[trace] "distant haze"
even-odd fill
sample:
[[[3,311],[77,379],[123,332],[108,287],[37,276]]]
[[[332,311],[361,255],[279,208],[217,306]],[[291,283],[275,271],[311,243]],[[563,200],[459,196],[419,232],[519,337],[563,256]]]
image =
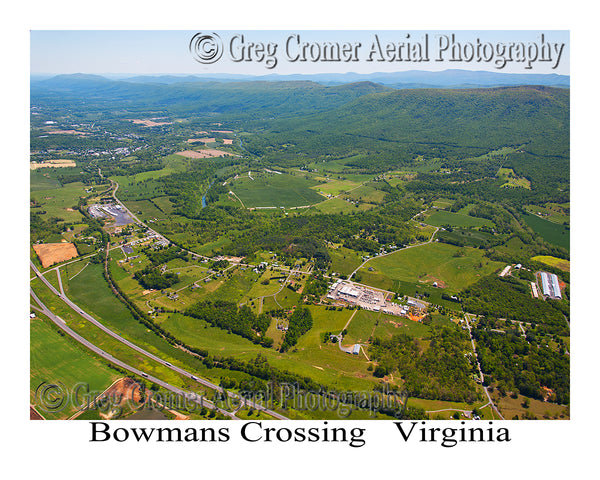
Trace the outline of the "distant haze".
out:
[[[366,74],[348,73],[271,75],[209,74],[192,75],[187,74],[143,75],[112,74],[100,75],[68,75],[60,76],[66,79],[71,78],[75,80],[84,78],[99,80],[106,79],[119,80],[134,83],[161,84],[166,85],[178,83],[187,83],[216,81],[220,82],[243,81],[311,81],[327,85],[334,85],[365,81],[376,83],[396,88],[424,88],[428,87],[457,88],[527,85],[540,85],[566,87],[570,87],[570,76],[554,74],[523,74],[451,69],[437,72],[418,70],[399,72],[379,72]],[[36,82],[50,79],[54,75],[32,74],[31,81]]]

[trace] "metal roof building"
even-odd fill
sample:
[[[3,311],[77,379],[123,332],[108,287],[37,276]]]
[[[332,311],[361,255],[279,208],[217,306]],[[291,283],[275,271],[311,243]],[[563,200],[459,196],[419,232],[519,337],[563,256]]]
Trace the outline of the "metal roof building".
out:
[[[542,290],[543,295],[548,297],[562,299],[562,296],[560,288],[559,281],[557,275],[546,272],[541,272]]]

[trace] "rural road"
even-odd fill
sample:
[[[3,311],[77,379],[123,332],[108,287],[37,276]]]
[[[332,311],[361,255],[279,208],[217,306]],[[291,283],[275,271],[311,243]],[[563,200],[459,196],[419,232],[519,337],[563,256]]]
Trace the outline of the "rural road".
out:
[[[484,386],[484,376],[481,369],[472,332],[468,314],[465,314],[465,319],[469,333],[470,338],[473,350],[479,373],[482,386],[487,397],[489,402],[484,407],[489,404],[499,417],[503,420],[506,420],[499,411],[495,405],[488,391],[487,387]]]
[[[220,387],[206,380],[193,375],[193,374],[179,367],[169,364],[160,358],[123,338],[105,326],[74,303],[64,295],[57,291],[47,279],[42,275],[34,264],[30,261],[31,268],[50,290],[72,309],[84,318],[107,334],[130,348],[147,357],[162,364],[170,369],[207,387],[217,391],[221,391]],[[231,392],[228,392],[229,397],[245,403],[253,408],[264,412],[278,419],[288,419],[286,417],[256,404],[250,400],[246,400]],[[144,373],[144,378],[148,375]],[[57,269],[59,279],[60,275]]]

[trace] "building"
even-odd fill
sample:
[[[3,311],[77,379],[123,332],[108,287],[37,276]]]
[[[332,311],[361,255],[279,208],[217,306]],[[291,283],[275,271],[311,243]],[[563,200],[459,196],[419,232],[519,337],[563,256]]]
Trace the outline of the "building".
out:
[[[531,286],[532,292],[534,298],[539,298],[539,296],[537,286],[535,283],[536,282],[531,282]]]
[[[557,275],[546,272],[541,272],[540,276],[542,284],[542,293],[546,299],[547,298],[562,299],[562,296],[560,288],[559,281]]]
[[[359,291],[353,288],[349,285],[344,285],[339,289],[339,293],[346,295],[348,295],[354,297],[358,297],[360,293]]]
[[[360,344],[356,344],[353,346],[352,353],[354,355],[359,355],[361,346]]]

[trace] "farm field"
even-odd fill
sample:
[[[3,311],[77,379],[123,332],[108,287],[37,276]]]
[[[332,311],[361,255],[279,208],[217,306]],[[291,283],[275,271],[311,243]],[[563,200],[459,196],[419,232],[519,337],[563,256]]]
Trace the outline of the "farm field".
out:
[[[33,248],[38,256],[43,267],[46,268],[50,266],[76,257],[79,255],[75,246],[73,243],[51,243],[47,244],[37,244],[33,246]]]
[[[162,211],[157,208],[153,201],[149,200],[130,200],[124,202],[125,206],[135,215],[143,221],[146,222],[149,220],[153,220],[164,219],[165,215]]]
[[[175,154],[186,158],[197,159],[211,158],[232,155],[230,152],[215,149],[205,148],[207,149],[195,150],[187,150],[178,152]]]
[[[551,266],[556,267],[564,271],[569,272],[570,270],[570,261],[568,260],[558,258],[551,256],[537,256],[532,258],[532,260],[541,262]]]
[[[455,200],[448,199],[442,198],[440,198],[433,201],[433,207],[437,208],[438,209],[444,209],[451,206],[455,203]]]
[[[360,183],[348,180],[336,180],[338,179],[310,187],[323,195],[331,195],[336,196],[343,192],[347,192],[356,188],[360,186]]]
[[[449,225],[459,227],[480,227],[484,225],[491,226],[494,224],[489,220],[462,214],[439,210],[428,216],[426,220],[428,224],[440,227],[444,225]]]
[[[323,197],[309,188],[316,184],[316,181],[289,175],[267,175],[262,173],[252,180],[246,176],[241,177],[233,182],[230,186],[231,190],[241,199],[247,208],[268,207],[283,207],[287,208],[315,204],[323,201]]]
[[[549,203],[544,206],[532,205],[525,205],[524,207],[527,212],[554,223],[561,224],[570,224],[570,214],[569,216],[570,209],[569,204],[561,204]]]
[[[329,248],[328,251],[332,261],[331,266],[331,272],[347,275],[353,272],[356,268],[362,264],[363,260],[355,251],[342,246],[338,248]]]
[[[37,278],[32,284],[33,288],[44,304],[63,319],[70,328],[95,345],[113,356],[148,373],[164,379],[174,385],[190,388],[196,388],[196,384],[191,386],[189,380],[167,368],[162,364],[148,358],[134,351],[98,328],[73,311],[49,291]],[[83,307],[87,312],[92,314],[104,324],[123,337],[132,341],[143,348],[175,364],[189,368],[194,368],[201,373],[205,368],[202,363],[185,355],[181,350],[176,350],[134,320],[129,329],[122,316],[118,325],[112,325],[109,319],[102,317],[87,305]],[[138,333],[130,337],[129,332]],[[148,339],[148,344],[144,340],[144,336]]]
[[[85,192],[86,188],[83,183],[78,182],[59,188],[44,190],[37,190],[30,195],[41,205],[31,209],[32,212],[43,211],[42,218],[58,217],[68,222],[78,223],[82,219],[82,215],[77,209],[77,205],[80,198],[91,196]]]
[[[276,367],[305,376],[309,375],[317,381],[339,388],[372,388],[374,379],[369,380],[366,369],[367,365],[365,357],[358,358],[340,351],[337,344],[323,344],[322,337],[325,332],[339,333],[353,312],[349,310],[337,311],[327,311],[324,307],[310,306],[313,317],[313,328],[299,339],[298,344],[284,355],[275,350],[261,347],[246,339],[209,325],[202,321],[176,313],[162,316],[161,326],[190,345],[205,349],[214,355],[234,356],[241,359],[252,359],[259,353]]]
[[[41,383],[56,384],[60,383],[70,390],[81,382],[85,382],[89,387],[90,391],[103,391],[121,375],[107,366],[98,358],[66,336],[61,335],[57,332],[57,328],[43,315],[36,312],[39,318],[30,319],[30,382],[32,395],[31,402],[35,406],[36,400],[33,394]],[[39,412],[48,419],[66,418],[78,410],[68,403],[63,411],[51,412],[45,412],[40,407]]]
[[[62,186],[57,178],[56,172],[52,171],[46,171],[42,170],[32,170],[29,175],[30,181],[30,192],[41,190],[47,190],[59,188]]]
[[[501,188],[524,188],[530,190],[531,188],[531,182],[527,178],[521,177],[515,174],[514,170],[510,168],[500,168],[496,175],[500,180],[504,182],[501,186]]]
[[[525,221],[532,230],[546,241],[552,244],[568,249],[570,245],[570,231],[568,227],[569,226],[559,225],[547,220],[542,219],[532,214],[525,214],[523,217]]]
[[[366,211],[374,208],[374,205],[368,203],[360,202],[356,204],[351,203],[339,197],[328,199],[311,207],[321,213],[333,214],[338,213],[351,214]]]
[[[368,183],[353,189],[349,192],[344,194],[343,197],[362,203],[375,204],[375,205],[380,204],[383,202],[386,192],[378,189]]]
[[[481,245],[486,245],[486,243],[494,239],[494,236],[490,233],[471,228],[467,229],[461,228],[453,228],[453,231],[442,231],[438,232],[437,237],[442,241],[446,241],[446,243],[475,247],[479,247]]]
[[[379,312],[373,312],[365,310],[359,310],[352,320],[348,328],[348,332],[344,341],[350,344],[355,343],[368,343],[373,338],[387,339],[396,334],[402,333],[419,338],[426,336],[430,331],[430,327],[418,322],[413,321],[406,318],[386,314]]]
[[[359,272],[365,283],[369,283],[368,277],[377,275],[384,277],[379,281],[384,285],[373,285],[382,288],[389,288],[393,280],[430,285],[434,282],[438,282],[441,287],[456,292],[475,282],[478,278],[490,274],[503,264],[485,259],[481,250],[465,247],[461,248],[446,244],[435,242],[424,245],[402,250],[387,256],[375,258],[366,264]],[[368,271],[369,266],[373,268],[373,272]]]

